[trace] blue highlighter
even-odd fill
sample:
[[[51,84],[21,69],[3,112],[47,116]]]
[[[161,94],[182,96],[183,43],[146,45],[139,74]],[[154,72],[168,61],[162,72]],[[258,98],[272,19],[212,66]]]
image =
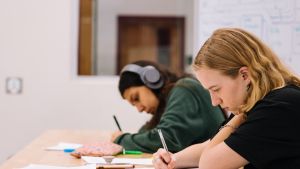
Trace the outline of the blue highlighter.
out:
[[[70,153],[76,150],[72,148],[68,148],[63,150],[65,151],[63,152],[68,153]]]

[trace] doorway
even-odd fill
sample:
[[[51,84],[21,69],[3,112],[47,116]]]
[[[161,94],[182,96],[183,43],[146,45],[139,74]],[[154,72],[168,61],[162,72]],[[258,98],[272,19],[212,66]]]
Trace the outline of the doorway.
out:
[[[141,16],[118,16],[118,41],[117,72],[120,72],[123,67],[127,64],[139,60],[148,60],[153,61],[166,66],[173,72],[178,73],[182,73],[184,70],[184,22],[185,22],[184,17],[169,17],[149,16],[145,17]]]

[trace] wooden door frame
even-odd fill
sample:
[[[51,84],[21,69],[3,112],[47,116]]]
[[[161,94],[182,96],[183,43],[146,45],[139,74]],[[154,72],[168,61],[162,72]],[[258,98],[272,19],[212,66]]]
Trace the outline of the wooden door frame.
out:
[[[93,73],[92,69],[93,67],[93,40],[92,36],[93,36],[92,32],[93,28],[92,29],[93,23],[93,0],[80,0],[79,2],[80,4],[79,9],[80,7],[79,20],[79,27],[78,48],[78,65],[77,74],[80,75],[92,75]]]

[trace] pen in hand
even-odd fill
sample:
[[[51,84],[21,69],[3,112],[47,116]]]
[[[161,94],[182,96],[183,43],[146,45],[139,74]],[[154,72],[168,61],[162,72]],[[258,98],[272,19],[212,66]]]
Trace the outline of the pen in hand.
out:
[[[168,152],[169,152],[164,138],[162,133],[161,129],[157,129],[160,139],[162,143],[164,149]]]
[[[113,117],[117,126],[120,131],[122,131],[122,130],[115,115],[113,115]]]

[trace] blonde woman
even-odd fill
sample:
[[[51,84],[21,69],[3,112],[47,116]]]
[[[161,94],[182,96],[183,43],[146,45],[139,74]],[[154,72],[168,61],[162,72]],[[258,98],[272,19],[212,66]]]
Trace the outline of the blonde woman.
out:
[[[259,39],[245,30],[234,28],[223,28],[215,31],[202,47],[196,57],[193,65],[197,78],[205,88],[209,91],[213,105],[219,105],[224,109],[231,112],[236,115],[227,123],[223,126],[215,136],[211,140],[204,143],[192,146],[176,154],[170,154],[161,149],[154,155],[154,161],[155,168],[175,168],[189,166],[198,166],[202,169],[236,169],[244,166],[245,169],[267,169],[300,168],[300,136],[298,133],[300,129],[300,112],[298,108],[300,104],[300,79],[284,66],[273,51]]]

